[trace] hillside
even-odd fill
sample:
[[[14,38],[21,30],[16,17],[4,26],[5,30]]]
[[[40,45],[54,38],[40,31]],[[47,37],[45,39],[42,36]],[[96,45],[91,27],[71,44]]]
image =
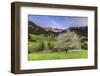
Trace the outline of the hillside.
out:
[[[58,35],[60,33],[59,30],[62,31],[59,29],[53,29],[49,27],[47,28],[40,27],[40,26],[30,21],[28,21],[28,33],[33,34],[38,34],[36,35],[40,34],[44,34],[49,35],[53,34],[54,35]]]
[[[71,27],[65,30],[62,31],[65,32],[69,30],[70,31],[72,31],[76,33],[80,36],[84,36],[87,37],[88,35],[88,27],[86,26],[82,26],[78,27]]]
[[[28,21],[28,33],[34,34],[38,34],[42,33],[46,34],[47,32],[45,30],[34,23],[30,21]]]

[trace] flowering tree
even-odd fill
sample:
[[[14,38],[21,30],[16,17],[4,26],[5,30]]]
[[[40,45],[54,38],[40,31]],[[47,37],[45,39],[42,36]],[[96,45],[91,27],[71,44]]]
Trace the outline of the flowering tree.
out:
[[[57,36],[56,40],[57,38],[57,40],[55,44],[54,48],[57,48],[57,51],[64,51],[62,50],[66,51],[72,49],[81,49],[80,41],[78,35],[74,32],[69,31],[65,32]]]

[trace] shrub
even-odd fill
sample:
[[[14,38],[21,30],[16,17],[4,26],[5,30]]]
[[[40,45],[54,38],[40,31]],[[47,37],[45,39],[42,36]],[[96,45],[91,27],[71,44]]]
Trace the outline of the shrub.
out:
[[[54,46],[52,42],[48,42],[48,44],[49,50],[53,50],[53,46]]]
[[[81,48],[87,50],[88,48],[87,41],[83,41],[85,42],[81,44]]]
[[[44,43],[45,42],[41,41],[39,47],[39,51],[43,51],[45,46],[44,47]]]
[[[87,41],[88,41],[87,37],[81,37],[81,41],[80,39],[81,43],[81,48],[87,50],[88,49],[88,45]]]

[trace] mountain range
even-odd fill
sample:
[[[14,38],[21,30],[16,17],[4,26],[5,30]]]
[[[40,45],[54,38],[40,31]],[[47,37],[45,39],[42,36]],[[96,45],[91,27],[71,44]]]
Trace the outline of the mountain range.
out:
[[[45,34],[50,35],[51,34],[58,35],[59,33],[63,33],[67,31],[71,31],[75,32],[80,36],[86,36],[87,38],[88,31],[88,27],[86,26],[70,27],[65,29],[61,29],[49,27],[40,27],[40,26],[36,24],[31,21],[28,21],[28,33],[35,34]]]

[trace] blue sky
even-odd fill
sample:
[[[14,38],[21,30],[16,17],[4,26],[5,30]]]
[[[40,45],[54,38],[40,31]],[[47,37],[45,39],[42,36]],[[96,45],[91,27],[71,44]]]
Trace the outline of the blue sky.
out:
[[[28,20],[33,22],[38,25],[42,27],[50,27],[54,28],[65,29],[71,27],[85,26],[89,25],[88,24],[88,17],[82,17],[68,16],[50,16],[36,15],[29,15],[28,18]]]

